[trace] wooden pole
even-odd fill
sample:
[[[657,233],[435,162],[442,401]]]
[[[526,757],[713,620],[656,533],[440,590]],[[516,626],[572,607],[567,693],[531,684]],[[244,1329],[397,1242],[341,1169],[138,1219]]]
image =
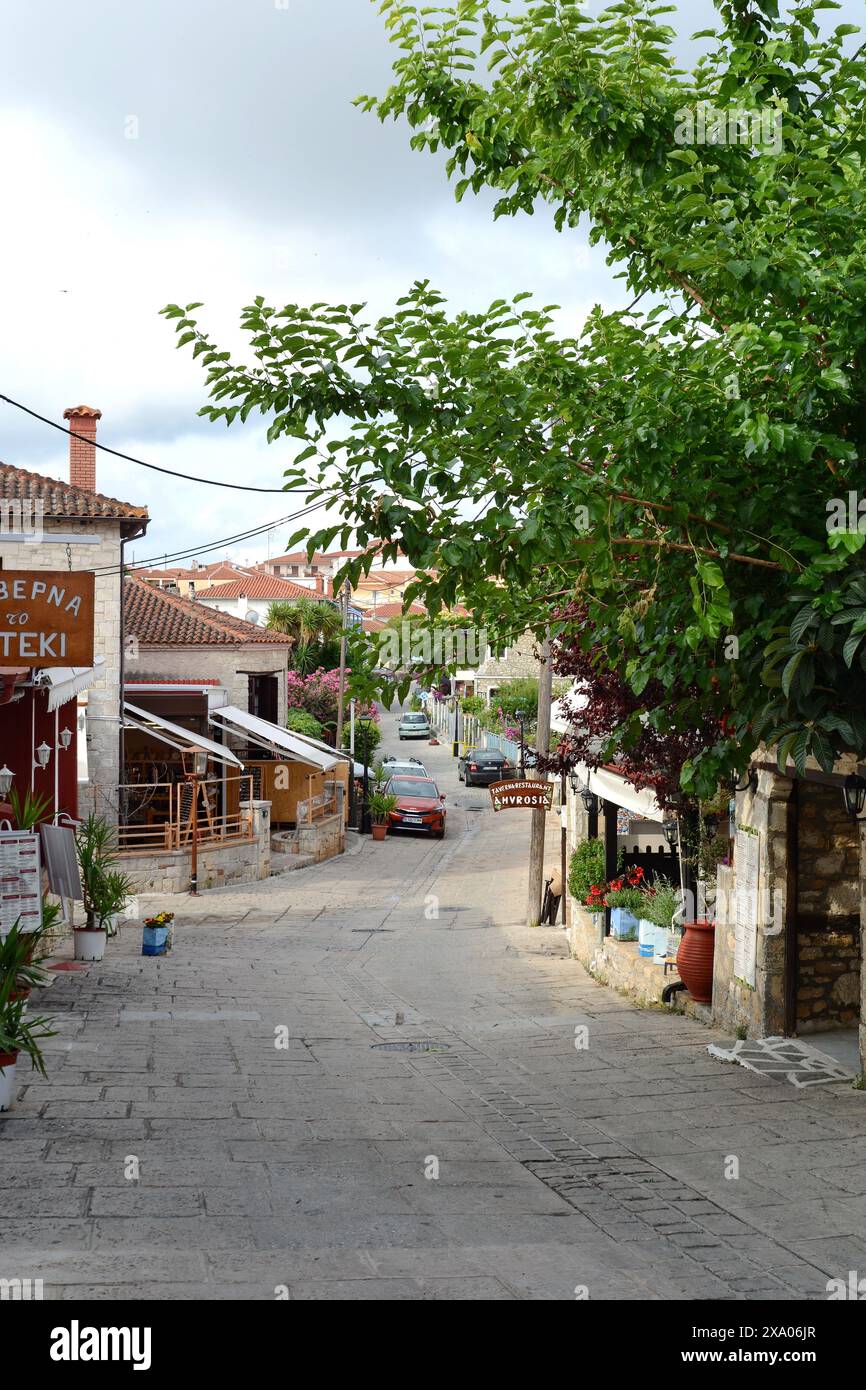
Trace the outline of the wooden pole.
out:
[[[198,835],[198,780],[194,774],[191,779],[192,796],[191,823],[192,836],[191,851],[190,895],[198,895],[197,881]]]
[[[568,896],[567,877],[567,775],[564,771],[561,775],[561,790],[560,794],[561,812],[561,881],[562,887],[561,910],[561,923],[564,927],[568,925],[567,904]]]
[[[527,925],[538,926],[541,916],[544,860],[544,846],[547,812],[542,808],[532,810],[530,842],[528,898],[527,903]],[[540,753],[547,754],[549,748],[552,687],[551,647],[548,635],[540,648],[540,664],[536,748]]]
[[[344,585],[340,597],[340,603],[342,622],[340,651],[337,721],[335,743],[335,747],[339,751],[342,745],[342,740],[344,717],[347,641],[348,608],[349,594],[348,586]]]

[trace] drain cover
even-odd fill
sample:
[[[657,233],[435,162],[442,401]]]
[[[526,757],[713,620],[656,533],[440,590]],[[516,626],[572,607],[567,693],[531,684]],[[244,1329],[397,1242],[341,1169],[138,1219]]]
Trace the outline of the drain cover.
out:
[[[413,1041],[409,1042],[389,1042],[371,1045],[373,1050],[381,1050],[393,1052],[441,1052],[449,1049],[450,1045],[433,1041]]]

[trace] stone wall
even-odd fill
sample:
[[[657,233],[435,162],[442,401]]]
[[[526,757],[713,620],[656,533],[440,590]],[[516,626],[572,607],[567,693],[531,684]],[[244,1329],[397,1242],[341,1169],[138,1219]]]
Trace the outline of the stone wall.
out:
[[[713,998],[713,1020],[731,1033],[743,1029],[750,1038],[782,1035],[785,1022],[785,970],[786,942],[784,926],[787,912],[787,820],[791,781],[764,769],[758,773],[758,790],[754,795],[748,790],[737,793],[736,824],[753,830],[760,836],[761,852],[758,891],[758,915],[755,987],[735,975],[736,867],[719,866],[717,879]]]
[[[849,1026],[858,1019],[860,978],[859,869],[859,830],[845,811],[839,788],[805,783],[801,789],[798,842],[798,939],[797,1018],[798,1032],[811,1032]]]
[[[268,878],[270,874],[270,802],[253,802],[254,836],[251,840],[200,846],[198,850],[198,889],[202,891],[237,883],[253,882]],[[188,891],[190,882],[191,858],[188,848],[171,851],[124,854],[118,857],[119,867],[133,878],[136,892],[142,894],[182,893]]]
[[[4,569],[95,571],[94,656],[105,659],[99,676],[87,693],[87,738],[89,777],[87,784],[79,784],[79,813],[83,818],[92,810],[113,822],[117,821],[117,789],[119,780],[120,698],[122,671],[121,644],[121,543],[119,522],[88,520],[86,524],[48,519],[44,522],[44,538],[41,544],[0,544],[0,560]],[[69,543],[49,541],[52,533],[69,534],[79,530],[83,537],[97,537],[96,543]]]
[[[680,979],[675,969],[665,972],[664,966],[639,955],[638,943],[620,941],[604,935],[604,915],[586,912],[575,899],[569,896],[567,937],[571,956],[577,960],[598,980],[625,993],[639,1003],[647,1004],[660,1002],[664,988]]]

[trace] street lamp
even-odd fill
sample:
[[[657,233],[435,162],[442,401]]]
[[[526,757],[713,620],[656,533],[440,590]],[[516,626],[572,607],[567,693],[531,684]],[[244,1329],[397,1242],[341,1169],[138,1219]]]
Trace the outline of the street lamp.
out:
[[[51,754],[51,747],[44,741],[35,751],[36,762],[33,766],[45,769],[49,762]]]
[[[662,822],[662,831],[665,839],[672,850],[676,849],[679,839],[679,829],[677,820],[672,817],[665,817]]]
[[[371,719],[368,715],[361,717],[359,721],[362,735],[362,755],[364,763],[362,809],[360,830],[362,834],[370,834],[369,783],[370,735],[372,723]]]
[[[66,727],[60,731],[59,740],[61,745],[64,750],[68,750],[72,739],[72,730]]]
[[[526,714],[524,710],[520,709],[515,711],[515,717],[518,723],[520,735],[520,748],[519,775],[521,780],[525,779],[525,740],[524,729]]]
[[[843,787],[843,797],[847,814],[855,820],[860,818],[866,804],[866,780],[858,774],[852,773],[846,777]],[[2,773],[0,773],[0,791],[2,791]]]
[[[0,799],[5,798],[11,789],[11,785],[15,775],[13,771],[9,769],[5,764],[0,770]]]

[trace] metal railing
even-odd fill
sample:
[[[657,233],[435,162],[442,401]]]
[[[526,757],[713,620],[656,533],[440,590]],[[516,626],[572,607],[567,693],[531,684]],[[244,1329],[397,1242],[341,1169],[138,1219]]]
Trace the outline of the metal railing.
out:
[[[225,779],[191,779],[179,782],[120,784],[120,822],[118,829],[118,848],[123,852],[154,853],[190,848],[194,839],[198,846],[253,839],[254,835],[252,804],[253,778],[247,775]],[[225,803],[233,800],[236,792],[237,809],[227,813]]]

